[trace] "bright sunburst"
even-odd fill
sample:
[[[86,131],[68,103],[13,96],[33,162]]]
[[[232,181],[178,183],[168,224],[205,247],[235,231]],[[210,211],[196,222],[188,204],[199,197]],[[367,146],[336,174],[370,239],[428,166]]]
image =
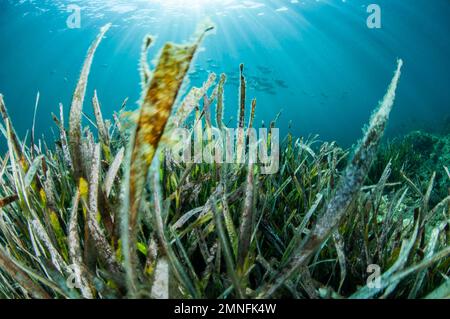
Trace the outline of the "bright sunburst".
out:
[[[218,0],[151,0],[165,6],[169,7],[186,8],[186,10],[193,9],[200,9],[205,7],[208,6],[214,5],[220,2],[222,2]]]

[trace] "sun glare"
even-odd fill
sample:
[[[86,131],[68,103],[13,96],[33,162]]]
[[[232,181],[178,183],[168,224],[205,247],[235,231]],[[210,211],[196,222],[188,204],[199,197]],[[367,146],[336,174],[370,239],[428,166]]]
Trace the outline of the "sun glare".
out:
[[[218,0],[155,0],[155,2],[157,2],[164,6],[170,7],[185,8],[186,10],[193,9],[200,9],[207,6],[214,5],[214,3],[216,3],[220,1]]]

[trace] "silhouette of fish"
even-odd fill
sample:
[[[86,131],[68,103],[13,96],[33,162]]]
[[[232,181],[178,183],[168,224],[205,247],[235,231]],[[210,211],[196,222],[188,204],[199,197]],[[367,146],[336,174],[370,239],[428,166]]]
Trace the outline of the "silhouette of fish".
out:
[[[275,82],[279,87],[287,89],[288,87],[289,89],[289,87],[285,81],[283,80],[275,80]]]
[[[260,66],[257,66],[257,68],[260,72],[265,73],[271,73],[273,72],[272,69],[271,69],[267,67],[263,66],[258,65]]]

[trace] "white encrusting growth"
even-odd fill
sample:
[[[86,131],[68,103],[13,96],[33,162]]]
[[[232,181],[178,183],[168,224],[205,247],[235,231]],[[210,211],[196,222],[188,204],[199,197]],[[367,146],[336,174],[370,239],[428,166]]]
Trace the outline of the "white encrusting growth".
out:
[[[339,223],[345,216],[349,206],[360,190],[372,164],[394,103],[396,91],[401,73],[403,62],[400,58],[397,62],[397,69],[385,95],[377,110],[371,118],[369,126],[350,163],[347,167],[334,195],[328,203],[323,214],[319,219],[310,234],[300,246],[287,269],[276,279],[274,283],[264,290],[260,297],[268,298],[287,280],[301,267],[308,263],[311,256],[328,237]]]

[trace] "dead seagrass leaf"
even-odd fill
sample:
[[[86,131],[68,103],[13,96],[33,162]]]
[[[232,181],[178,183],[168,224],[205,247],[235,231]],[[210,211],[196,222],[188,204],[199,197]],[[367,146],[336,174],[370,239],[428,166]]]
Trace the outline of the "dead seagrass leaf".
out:
[[[147,90],[144,96],[136,129],[132,142],[130,172],[127,194],[128,196],[127,207],[124,211],[128,219],[123,228],[124,243],[128,243],[128,247],[124,247],[124,255],[128,280],[131,291],[135,290],[135,275],[133,270],[136,263],[135,248],[136,228],[142,196],[149,169],[170,116],[184,79],[199,45],[206,33],[214,27],[208,26],[201,34],[197,41],[192,44],[182,45],[167,43],[163,48]]]
[[[81,153],[82,143],[81,139],[82,133],[81,123],[82,115],[82,108],[86,92],[88,79],[94,56],[97,49],[102,39],[111,26],[111,24],[106,24],[101,30],[99,34],[89,49],[88,53],[81,72],[80,78],[73,96],[72,105],[71,104],[69,123],[70,127],[69,134],[69,142],[75,179],[78,179],[83,176],[83,163]]]

